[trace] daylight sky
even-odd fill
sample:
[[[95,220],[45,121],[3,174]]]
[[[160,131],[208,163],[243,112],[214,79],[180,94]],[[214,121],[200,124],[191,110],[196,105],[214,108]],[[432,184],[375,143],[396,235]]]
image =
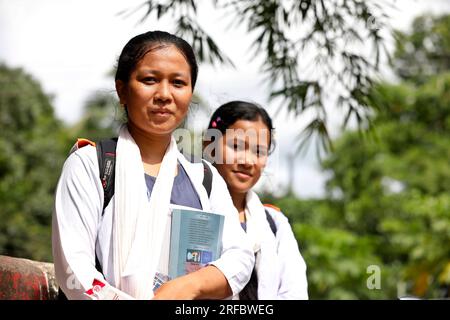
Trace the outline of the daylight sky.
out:
[[[123,46],[134,35],[153,29],[172,31],[170,21],[137,23],[143,12],[139,12],[126,18],[117,14],[121,11],[132,8],[144,2],[143,0],[0,0],[0,61],[14,67],[22,67],[36,79],[40,81],[46,93],[51,94],[57,116],[68,123],[75,123],[81,115],[83,106],[87,98],[96,92],[114,91],[114,80],[108,74],[112,69]],[[252,60],[247,51],[248,45],[252,39],[245,35],[244,30],[234,30],[227,32],[227,22],[205,4],[201,9],[201,24],[214,38],[220,46],[232,59],[236,65],[236,69],[201,65],[196,91],[213,110],[226,101],[238,99],[249,100],[267,107],[270,114],[274,116],[277,105],[269,104],[267,100],[267,89],[261,85],[262,77],[258,70],[259,64]],[[286,156],[291,151],[296,132],[306,124],[307,117],[295,120],[282,114],[274,119],[277,130],[277,151],[272,159],[265,178],[260,184],[274,191],[280,190],[292,174],[286,167]],[[320,171],[317,160],[313,155],[300,157],[295,161],[294,190],[297,195],[303,197],[318,197],[323,195],[326,173]],[[393,28],[406,30],[414,17],[428,11],[434,13],[450,12],[450,0],[390,0],[398,9],[389,11]]]

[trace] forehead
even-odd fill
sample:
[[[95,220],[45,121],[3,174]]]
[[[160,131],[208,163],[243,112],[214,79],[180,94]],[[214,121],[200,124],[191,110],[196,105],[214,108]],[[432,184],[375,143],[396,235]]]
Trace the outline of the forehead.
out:
[[[147,69],[161,71],[171,71],[177,70],[177,72],[181,72],[190,73],[190,67],[185,57],[177,47],[173,45],[162,44],[157,46],[151,47],[147,53],[140,59],[136,65],[136,69]]]
[[[251,135],[255,133],[259,144],[264,144],[268,145],[270,140],[270,132],[266,124],[259,117],[256,121],[244,120],[238,120],[226,130],[227,139],[231,139],[236,137],[243,139],[248,139],[253,136]]]

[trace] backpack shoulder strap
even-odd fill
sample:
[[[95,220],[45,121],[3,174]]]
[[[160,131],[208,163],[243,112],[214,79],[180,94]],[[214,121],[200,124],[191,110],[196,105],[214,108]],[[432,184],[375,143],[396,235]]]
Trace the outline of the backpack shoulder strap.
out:
[[[114,193],[115,170],[116,154],[117,142],[118,138],[110,138],[102,140],[96,143],[97,155],[99,167],[99,175],[104,191],[104,201],[102,213],[103,217],[106,206],[107,207]],[[98,271],[103,274],[103,272],[101,264],[96,253],[95,256],[95,266]]]
[[[275,236],[276,236],[277,230],[277,228],[274,220],[270,214],[268,210],[268,209],[265,208],[266,217],[270,227],[274,235]]]
[[[205,188],[207,192],[208,198],[209,198],[211,193],[212,187],[212,173],[211,169],[207,163],[203,160],[202,159],[202,163],[204,168],[204,172],[203,185]]]
[[[190,162],[193,163],[197,163],[202,162],[204,171],[204,175],[202,183],[207,192],[208,198],[209,198],[211,193],[212,187],[212,180],[213,176],[212,171],[208,164],[207,164],[205,160],[198,157],[193,154],[183,154],[186,159]]]
[[[116,156],[117,138],[111,138],[109,139],[105,139],[100,141],[96,144],[98,161],[99,166],[100,178],[104,191],[104,202],[102,214],[103,215],[105,209],[109,203],[111,199],[114,194],[114,190],[115,168]]]

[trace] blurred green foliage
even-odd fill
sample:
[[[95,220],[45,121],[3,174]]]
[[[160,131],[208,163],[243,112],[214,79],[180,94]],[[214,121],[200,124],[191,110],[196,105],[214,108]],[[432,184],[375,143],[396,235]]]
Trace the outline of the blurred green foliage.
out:
[[[433,60],[433,55],[428,55],[429,63],[437,74],[416,73],[416,77],[409,77],[407,82],[396,84],[381,83],[366,97],[375,111],[372,121],[374,129],[362,140],[359,132],[345,132],[335,143],[335,149],[322,163],[323,169],[329,171],[331,175],[327,182],[327,197],[321,200],[302,200],[289,197],[278,199],[265,199],[281,207],[290,219],[301,250],[308,265],[308,273],[310,296],[317,299],[370,299],[374,298],[393,299],[403,295],[412,295],[425,298],[441,298],[450,296],[450,126],[450,77],[448,61],[444,62],[439,58],[443,55],[450,56],[450,29],[441,27],[450,21],[447,16],[438,18],[422,17],[416,19],[412,33],[404,35],[405,39],[429,38],[438,49],[438,60]],[[369,290],[366,284],[369,274],[367,268],[371,265],[378,265],[381,271],[381,290]],[[420,62],[417,57],[402,55],[403,62],[411,67],[411,75]],[[428,22],[428,35],[416,28],[425,18]]]
[[[119,103],[115,92],[110,92],[105,91],[92,94],[85,104],[84,111],[82,117],[74,126],[69,129],[71,136],[75,137],[86,138],[90,140],[95,141],[116,136],[122,123],[126,121],[126,116],[123,108],[119,106]]]
[[[51,218],[54,200],[54,193],[63,164],[71,147],[78,137],[84,137],[93,140],[114,136],[119,123],[114,113],[117,107],[114,96],[108,93],[96,94],[87,102],[83,118],[73,126],[68,126],[56,118],[51,102],[51,97],[45,94],[37,81],[21,69],[0,65],[0,187],[0,254],[46,261],[52,261],[51,246]]]
[[[50,236],[49,227],[53,203],[53,194],[64,159],[64,150],[67,146],[67,138],[62,123],[56,119],[51,104],[50,98],[44,94],[38,82],[32,78],[20,69],[10,69],[4,65],[0,65],[0,170],[0,254],[47,260],[51,260]]]
[[[407,33],[398,31],[395,32],[396,44],[396,49],[394,57],[394,68],[397,74],[404,80],[410,80],[416,83],[423,83],[427,78],[445,70],[450,70],[450,15],[444,15],[437,17],[430,15],[422,15],[413,20],[412,27],[412,32]]]

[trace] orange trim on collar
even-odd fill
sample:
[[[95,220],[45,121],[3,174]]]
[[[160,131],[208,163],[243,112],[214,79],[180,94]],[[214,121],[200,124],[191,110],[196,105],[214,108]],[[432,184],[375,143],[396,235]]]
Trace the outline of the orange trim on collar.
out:
[[[78,148],[81,148],[87,145],[90,145],[94,147],[96,146],[96,143],[90,140],[83,138],[78,138],[76,143]]]
[[[262,204],[266,207],[268,207],[276,210],[277,211],[281,212],[281,209],[280,208],[275,206],[271,204]]]

